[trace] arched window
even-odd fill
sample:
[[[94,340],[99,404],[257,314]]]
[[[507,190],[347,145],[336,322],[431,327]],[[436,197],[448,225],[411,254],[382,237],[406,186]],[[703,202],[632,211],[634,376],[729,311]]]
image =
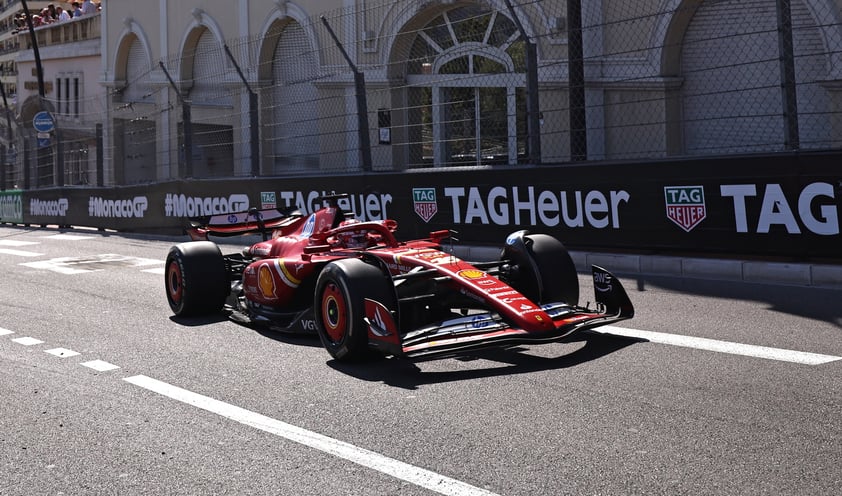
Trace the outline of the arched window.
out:
[[[785,142],[781,87],[780,54],[775,3],[761,0],[746,0],[741,2],[705,2],[700,5],[686,31],[681,53],[682,86],[685,152],[692,155],[774,151],[781,150]],[[827,77],[821,35],[804,1],[792,0],[791,5],[796,81],[798,88],[798,119],[801,148],[828,148],[833,142],[827,111],[831,106],[829,95],[820,82]]]
[[[524,65],[525,44],[513,22],[503,14],[478,5],[460,7],[442,12],[417,33],[409,53],[406,81],[410,87],[410,98],[418,110],[410,117],[410,124],[419,129],[411,145],[411,156],[417,157],[409,167],[470,165],[515,164],[527,155],[526,142],[525,70]]]
[[[220,43],[215,38],[212,32],[204,28],[193,50],[189,55],[192,63],[192,70],[193,80],[189,95],[194,105],[230,107],[234,103],[230,92],[220,81],[221,68],[224,64],[225,56]]]
[[[131,36],[131,41],[127,53],[125,73],[126,86],[122,94],[123,101],[128,102],[145,102],[152,101],[154,95],[149,84],[149,76],[150,68],[149,59],[141,41],[135,36]]]
[[[319,165],[319,125],[318,116],[314,109],[318,96],[317,90],[314,84],[317,74],[318,63],[304,29],[298,22],[290,21],[279,27],[280,31],[272,63],[272,72],[274,81],[271,104],[271,133],[272,172],[279,173],[317,169]]]

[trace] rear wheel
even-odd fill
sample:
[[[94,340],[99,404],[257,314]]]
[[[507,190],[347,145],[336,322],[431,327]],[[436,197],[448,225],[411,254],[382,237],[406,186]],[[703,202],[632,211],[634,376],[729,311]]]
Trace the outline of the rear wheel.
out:
[[[368,346],[368,326],[365,321],[365,297],[386,303],[394,299],[391,284],[379,268],[368,264],[359,259],[352,258],[332,262],[325,266],[318,278],[316,285],[314,308],[317,331],[322,344],[333,358],[344,361],[358,361],[371,357],[371,352]]]
[[[230,282],[223,256],[215,243],[207,241],[197,241],[176,245],[171,248],[165,263],[165,289],[169,305],[175,315],[183,317],[207,315],[220,312],[230,291]]]
[[[509,236],[501,257],[510,266],[504,278],[506,282],[525,296],[536,303],[562,302],[577,306],[579,295],[578,275],[573,261],[564,245],[552,236],[541,234],[527,234],[515,233]]]

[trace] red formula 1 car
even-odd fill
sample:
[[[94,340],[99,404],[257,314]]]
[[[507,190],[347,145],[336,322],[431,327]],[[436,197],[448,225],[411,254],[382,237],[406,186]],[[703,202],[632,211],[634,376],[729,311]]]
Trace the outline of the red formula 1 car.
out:
[[[396,222],[392,220],[360,222],[348,217],[339,206],[340,194],[323,198],[325,207],[310,215],[274,210],[256,210],[192,220],[189,232],[194,241],[172,246],[165,263],[165,289],[171,309],[178,316],[197,316],[227,311],[232,320],[285,332],[315,332],[334,359],[355,360],[370,356],[371,349],[387,355],[417,359],[453,355],[477,349],[559,341],[575,332],[631,318],[635,310],[620,282],[606,270],[593,265],[595,310],[578,306],[579,288],[575,266],[562,243],[547,235],[517,231],[508,236],[498,261],[470,263],[452,254],[451,231],[432,232],[429,239],[402,242],[395,239]],[[261,233],[263,240],[235,254],[223,255],[217,244],[207,240],[209,235],[225,236]]]

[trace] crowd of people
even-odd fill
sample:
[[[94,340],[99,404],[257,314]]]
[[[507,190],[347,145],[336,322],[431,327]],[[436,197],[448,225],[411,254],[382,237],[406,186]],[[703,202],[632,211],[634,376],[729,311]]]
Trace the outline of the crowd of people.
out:
[[[34,27],[60,22],[68,21],[74,18],[97,13],[101,9],[101,5],[95,3],[91,0],[73,1],[69,8],[65,8],[51,4],[44,8],[38,14],[32,14],[32,22]],[[26,28],[26,18],[25,13],[21,12],[15,18],[15,23],[18,30]]]

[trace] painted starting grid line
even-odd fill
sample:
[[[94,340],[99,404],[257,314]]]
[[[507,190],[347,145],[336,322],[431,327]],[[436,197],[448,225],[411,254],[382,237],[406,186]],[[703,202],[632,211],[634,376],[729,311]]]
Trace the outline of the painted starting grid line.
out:
[[[31,262],[21,263],[20,265],[36,269],[48,270],[62,274],[71,275],[101,271],[106,267],[143,267],[163,265],[163,261],[159,260],[113,254],[102,254],[94,256],[81,258],[73,257],[63,257]]]
[[[161,260],[124,256],[113,254],[101,254],[84,260],[73,257],[64,257],[19,264],[32,268],[51,271],[64,274],[75,274],[93,272],[101,269],[85,267],[102,263],[119,264],[124,266],[143,267],[153,265],[158,267],[144,269],[140,271],[160,275],[164,274],[163,266],[165,262]],[[0,254],[31,258],[43,256],[43,253],[22,250],[18,248],[41,244],[39,242],[15,240],[0,239]],[[68,234],[57,234],[42,237],[46,239],[71,240],[93,239],[91,236],[87,236]]]
[[[774,360],[807,365],[821,365],[842,359],[840,356],[835,356],[745,344],[703,338],[610,326],[603,326],[593,330],[603,333],[634,338],[642,339],[650,342],[736,355]]]
[[[19,248],[39,244],[38,242],[6,239],[0,239],[0,254],[4,254],[23,257],[34,257],[41,256],[44,254],[35,252],[16,249]]]

